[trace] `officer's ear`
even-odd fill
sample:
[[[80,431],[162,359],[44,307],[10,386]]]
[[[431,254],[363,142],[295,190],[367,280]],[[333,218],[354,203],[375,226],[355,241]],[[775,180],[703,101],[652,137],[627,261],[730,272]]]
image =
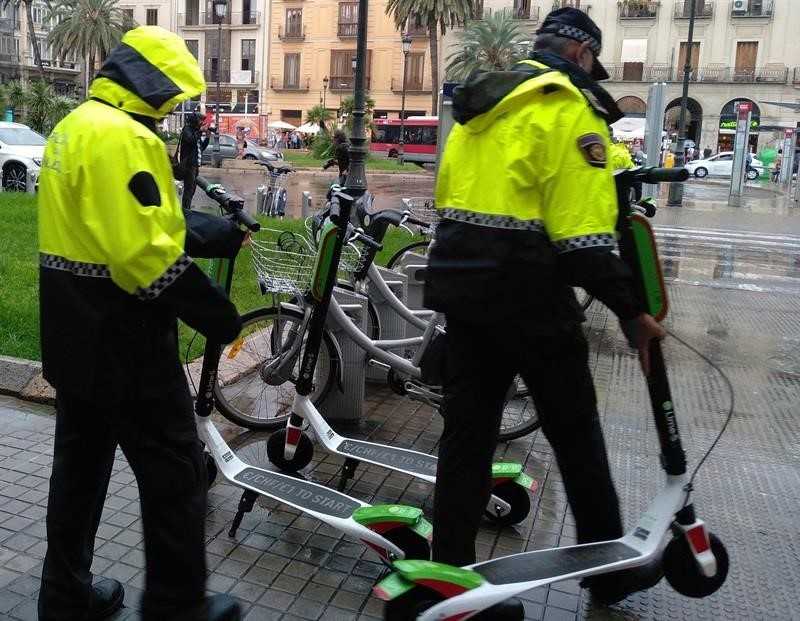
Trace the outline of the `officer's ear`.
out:
[[[586,41],[579,44],[576,55],[577,55],[576,62],[581,68],[588,73],[591,74],[594,65],[595,59],[594,53],[591,48],[590,41]]]

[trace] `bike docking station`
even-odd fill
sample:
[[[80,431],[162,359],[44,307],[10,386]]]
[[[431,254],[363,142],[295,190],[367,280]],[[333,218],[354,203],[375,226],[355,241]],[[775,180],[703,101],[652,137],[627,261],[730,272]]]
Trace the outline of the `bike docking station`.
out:
[[[407,335],[409,324],[393,310],[384,289],[371,280],[366,283],[367,295],[374,308],[375,314],[371,319],[376,325],[370,326],[371,330],[364,331],[370,338],[392,340],[404,339],[414,335]],[[408,279],[406,275],[380,266],[375,266],[382,280],[396,298],[408,306]],[[367,363],[366,376],[367,380],[375,382],[386,383],[389,370],[386,365],[371,360]]]
[[[227,481],[244,490],[228,536],[234,537],[246,512],[252,511],[256,498],[263,495],[315,518],[374,550],[386,564],[399,559],[430,559],[430,539],[433,526],[425,520],[420,509],[401,505],[385,505],[373,506],[295,474],[281,473],[250,465],[241,460],[222,437],[211,418],[214,405],[214,389],[220,356],[223,350],[222,344],[206,341],[205,349],[195,405],[196,422],[199,435],[214,462],[207,464],[211,480],[218,471]],[[309,321],[309,339],[303,355],[297,389],[300,396],[310,392],[327,310],[336,277],[336,270],[329,270],[331,263],[337,261],[346,232],[331,224],[330,235],[330,254],[318,258],[311,293],[322,302]],[[198,185],[236,223],[255,233],[262,227],[244,209],[244,200],[227,192],[222,186],[198,177]],[[235,257],[213,260],[212,271],[218,284],[230,293],[234,271]]]

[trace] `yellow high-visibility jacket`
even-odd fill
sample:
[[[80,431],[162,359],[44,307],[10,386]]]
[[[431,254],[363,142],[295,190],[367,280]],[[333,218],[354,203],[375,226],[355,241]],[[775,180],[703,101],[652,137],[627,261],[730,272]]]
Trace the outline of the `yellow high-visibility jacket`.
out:
[[[591,79],[577,68],[564,61],[557,70],[532,60],[518,64],[512,71],[478,74],[457,90],[454,99],[455,124],[444,146],[435,189],[436,206],[443,218],[430,254],[425,296],[427,306],[474,322],[480,317],[514,315],[547,323],[581,319],[570,285],[587,286],[622,317],[636,316],[628,269],[610,252],[616,246],[617,195],[608,154],[610,142],[607,114],[594,92],[602,90],[594,82],[584,89],[574,85]],[[586,250],[596,251],[588,262]],[[578,254],[583,266],[577,267]]]
[[[45,148],[39,191],[39,230],[42,357],[45,377],[59,390],[71,390],[87,398],[124,399],[135,398],[164,389],[165,384],[183,381],[176,344],[176,315],[205,332],[227,338],[238,324],[238,316],[223,292],[213,285],[184,252],[187,225],[176,195],[170,161],[165,145],[155,132],[155,123],[182,102],[200,94],[206,88],[200,68],[180,37],[158,27],[141,27],[129,31],[107,59],[90,87],[89,99],[61,121],[54,129]]]

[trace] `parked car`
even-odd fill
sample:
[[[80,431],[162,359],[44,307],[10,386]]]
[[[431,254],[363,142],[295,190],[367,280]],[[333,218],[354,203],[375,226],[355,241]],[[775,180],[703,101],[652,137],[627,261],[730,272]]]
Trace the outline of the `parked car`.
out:
[[[265,162],[270,162],[283,159],[283,155],[279,151],[263,148],[253,141],[247,140],[244,155],[244,159],[251,160],[259,160]],[[231,135],[224,134],[220,134],[219,138],[220,144],[220,152],[219,154],[222,159],[236,159],[238,156],[238,149],[235,137]],[[212,135],[207,148],[203,151],[202,160],[202,164],[212,164],[214,153],[214,137]]]
[[[697,178],[703,178],[707,176],[713,176],[730,177],[732,173],[733,157],[734,155],[732,151],[721,152],[706,159],[700,159],[694,160],[685,164],[686,169]],[[752,167],[757,170],[749,170],[747,173],[747,180],[755,180],[765,168],[764,164],[760,160],[753,158],[752,163]]]
[[[32,172],[35,184],[40,172],[46,139],[42,136],[25,125],[11,122],[0,122],[0,165],[2,169],[2,183],[4,191],[26,191],[28,171]]]

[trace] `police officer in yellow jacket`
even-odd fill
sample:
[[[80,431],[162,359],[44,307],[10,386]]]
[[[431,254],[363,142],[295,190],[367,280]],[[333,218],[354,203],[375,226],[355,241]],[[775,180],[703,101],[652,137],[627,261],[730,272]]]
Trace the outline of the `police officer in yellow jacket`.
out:
[[[58,124],[47,142],[40,180],[39,209],[41,343],[44,375],[57,392],[56,429],[47,518],[47,547],[39,599],[40,620],[103,619],[122,606],[123,588],[116,580],[93,580],[90,567],[117,446],[121,448],[135,475],[139,489],[147,575],[141,604],[143,619],[239,619],[238,604],[226,596],[206,599],[205,525],[207,481],[203,449],[196,432],[191,399],[179,359],[176,317],[210,338],[226,342],[237,336],[242,324],[234,306],[184,252],[186,225],[176,194],[168,153],[154,128],[177,104],[199,95],[206,88],[199,65],[178,36],[156,27],[141,27],[129,31],[103,64],[90,88],[89,99]]]
[[[531,390],[545,434],[554,450],[581,543],[622,536],[617,496],[610,474],[588,361],[587,344],[579,324],[584,320],[571,286],[582,286],[617,314],[629,339],[644,353],[649,340],[664,334],[653,318],[639,313],[629,270],[614,253],[617,206],[615,186],[607,156],[609,145],[608,125],[622,116],[611,98],[594,80],[608,77],[598,60],[602,32],[583,11],[567,8],[550,12],[539,31],[532,57],[507,71],[476,73],[454,91],[454,125],[443,153],[436,186],[436,204],[443,218],[431,249],[425,295],[427,307],[446,313],[448,346],[444,372],[444,429],[440,445],[434,513],[433,560],[462,566],[475,561],[474,540],[490,491],[490,465],[496,445],[504,395],[518,372]],[[591,580],[588,585],[595,597],[608,603],[641,586],[641,576]],[[499,618],[500,610],[489,610],[486,618]]]

